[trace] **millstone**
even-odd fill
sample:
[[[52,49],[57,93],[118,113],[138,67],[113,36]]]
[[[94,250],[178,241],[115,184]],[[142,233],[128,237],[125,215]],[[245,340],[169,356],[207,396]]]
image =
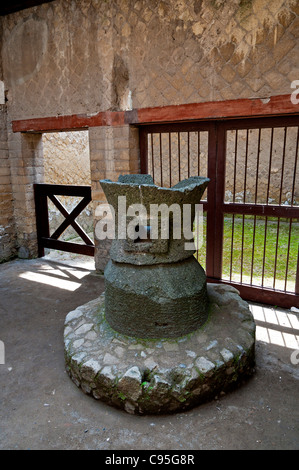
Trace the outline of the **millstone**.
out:
[[[208,319],[202,327],[182,337],[173,339],[145,339],[126,336],[113,330],[105,318],[105,294],[69,313],[66,318],[64,336],[66,369],[74,383],[87,394],[110,405],[134,414],[150,414],[171,413],[185,410],[222,395],[242,384],[254,371],[255,323],[247,303],[243,301],[236,290],[228,285],[208,284],[207,288],[210,301]]]
[[[201,177],[192,177],[179,183],[172,188],[162,188],[155,186],[150,175],[120,175],[118,183],[102,179],[101,184],[118,223],[118,232],[125,230],[126,238],[115,236],[112,242],[109,261],[104,272],[105,282],[105,292],[98,298],[69,313],[66,318],[64,336],[66,368],[74,383],[86,393],[113,406],[135,414],[171,413],[187,409],[227,392],[249,377],[254,370],[255,323],[247,303],[242,300],[237,290],[228,285],[207,284],[205,272],[194,256],[195,246],[187,239],[190,234],[185,229],[184,205],[189,207],[192,228],[195,215],[194,206],[201,198],[209,180]],[[167,218],[165,227],[165,216],[147,214],[153,206],[161,207],[165,201],[180,215]],[[123,201],[124,195],[128,205],[137,204],[146,215],[136,221],[129,212],[119,207],[119,201]],[[178,225],[182,228],[183,236],[177,237],[176,231]],[[128,234],[131,228],[138,236],[133,238]],[[166,226],[168,238],[163,235]],[[154,236],[157,227],[158,237]]]
[[[126,335],[147,338],[175,338],[191,332],[200,327],[206,321],[208,313],[207,309],[208,303],[205,272],[193,256],[192,257],[181,262],[154,266],[140,266],[116,263],[109,261],[105,270],[105,313],[107,322],[117,331]]]

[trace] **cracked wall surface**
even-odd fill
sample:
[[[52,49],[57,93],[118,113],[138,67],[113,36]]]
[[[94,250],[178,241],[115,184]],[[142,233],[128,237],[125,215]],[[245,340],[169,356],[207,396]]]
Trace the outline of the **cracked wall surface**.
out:
[[[298,77],[298,0],[229,0],[173,0],[155,1],[118,0],[107,2],[96,0],[66,0],[62,2],[56,1],[8,15],[3,18],[3,41],[2,50],[5,85],[8,91],[10,118],[15,119],[77,113],[91,113],[111,109],[126,109],[131,98],[133,108],[156,106],[238,98],[262,97],[290,93],[290,83]]]
[[[4,84],[7,133],[4,144],[10,164],[12,200],[9,211],[16,224],[16,231],[8,237],[6,245],[31,256],[36,253],[36,229],[32,184],[44,180],[42,139],[36,134],[31,137],[12,132],[12,120],[86,114],[93,115],[101,111],[114,111],[245,98],[266,98],[277,95],[291,94],[291,81],[299,79],[298,0],[148,0],[58,0],[3,16],[0,20],[1,48],[1,79]],[[120,172],[139,172],[138,140],[133,129],[129,131],[120,127],[113,129],[96,127],[89,130],[92,191],[94,201],[101,202],[103,197],[99,183],[100,178],[115,178]]]

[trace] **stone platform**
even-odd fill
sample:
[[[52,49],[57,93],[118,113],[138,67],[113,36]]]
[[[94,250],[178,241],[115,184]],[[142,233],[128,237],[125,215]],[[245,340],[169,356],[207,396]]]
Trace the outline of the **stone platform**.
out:
[[[255,323],[247,303],[241,299],[237,290],[228,285],[208,284],[208,294],[210,303],[208,320],[201,328],[183,337],[172,339],[138,339],[115,332],[105,320],[104,305],[105,298],[103,293],[99,298],[77,308],[66,316],[64,335],[66,369],[75,384],[87,394],[132,414],[160,414],[171,413],[185,410],[221,395],[238,386],[254,372],[255,358]]]

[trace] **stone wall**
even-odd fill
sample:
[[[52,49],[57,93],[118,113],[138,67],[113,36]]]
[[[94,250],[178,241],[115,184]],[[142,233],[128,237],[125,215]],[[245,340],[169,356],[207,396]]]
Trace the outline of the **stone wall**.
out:
[[[90,142],[89,140],[91,162],[92,196],[94,208],[94,227],[100,218],[97,209],[99,205],[107,202],[103,191],[100,184],[100,179],[110,179],[115,182],[118,178],[119,174],[126,174],[131,173],[135,174],[140,172],[139,151],[139,136],[138,129],[131,126],[125,125],[126,126],[106,127],[108,126],[90,128],[89,133]],[[95,261],[97,270],[103,270],[109,258],[110,240],[99,240],[95,237],[96,248]]]
[[[15,232],[13,212],[13,199],[11,182],[10,165],[8,155],[6,120],[6,105],[0,105],[0,263],[14,256],[15,252]]]
[[[297,0],[163,0],[116,0],[107,2],[100,0],[57,0],[1,17],[2,44],[1,55],[7,102],[8,145],[16,227],[16,246],[32,257],[36,252],[36,239],[32,183],[43,181],[43,168],[41,136],[34,134],[27,136],[12,132],[11,122],[15,120],[75,114],[93,115],[101,111],[129,110],[139,108],[244,98],[261,98],[292,93],[291,82],[299,78],[298,57],[298,19],[299,9]],[[138,144],[135,130],[125,126],[113,128],[105,126],[90,129],[91,180],[95,204],[103,197],[97,180],[106,176],[116,179],[119,173],[136,171],[138,167]],[[123,134],[120,143],[118,133]]]
[[[88,131],[70,132],[43,133],[43,140],[44,178],[45,183],[51,184],[74,185],[80,186],[84,185],[91,186],[89,144]],[[89,204],[82,212],[76,220],[86,232],[93,235],[93,215],[92,204]],[[61,213],[50,200],[48,205],[49,213],[50,233],[52,233],[64,219]],[[57,196],[67,210],[71,212],[76,206],[82,198]],[[64,233],[60,239],[65,240],[78,236],[73,228],[68,228]]]
[[[45,175],[45,183],[54,184],[63,184],[90,185],[90,167],[89,148],[88,131],[82,131],[78,132],[65,132],[43,133],[43,151]]]
[[[42,138],[42,134],[27,133],[16,135],[8,128],[8,137],[9,157],[11,169],[11,177],[13,196],[15,224],[16,248],[18,251],[18,256],[23,258],[36,257],[38,253],[37,247],[35,205],[33,183],[43,183],[44,176]]]
[[[99,0],[66,0],[52,2],[28,9],[3,17],[3,42],[2,53],[5,84],[8,90],[9,118],[14,119],[79,113],[91,113],[111,109],[126,109],[239,98],[260,97],[290,93],[290,82],[298,78],[298,2],[294,0],[181,0],[118,0],[106,2]]]

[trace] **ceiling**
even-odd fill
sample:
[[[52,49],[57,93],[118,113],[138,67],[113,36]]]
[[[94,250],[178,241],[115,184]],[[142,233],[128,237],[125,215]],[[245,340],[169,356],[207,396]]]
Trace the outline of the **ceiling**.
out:
[[[54,0],[8,0],[4,2],[1,2],[0,7],[0,16],[4,16],[11,13],[35,6],[53,1]]]

